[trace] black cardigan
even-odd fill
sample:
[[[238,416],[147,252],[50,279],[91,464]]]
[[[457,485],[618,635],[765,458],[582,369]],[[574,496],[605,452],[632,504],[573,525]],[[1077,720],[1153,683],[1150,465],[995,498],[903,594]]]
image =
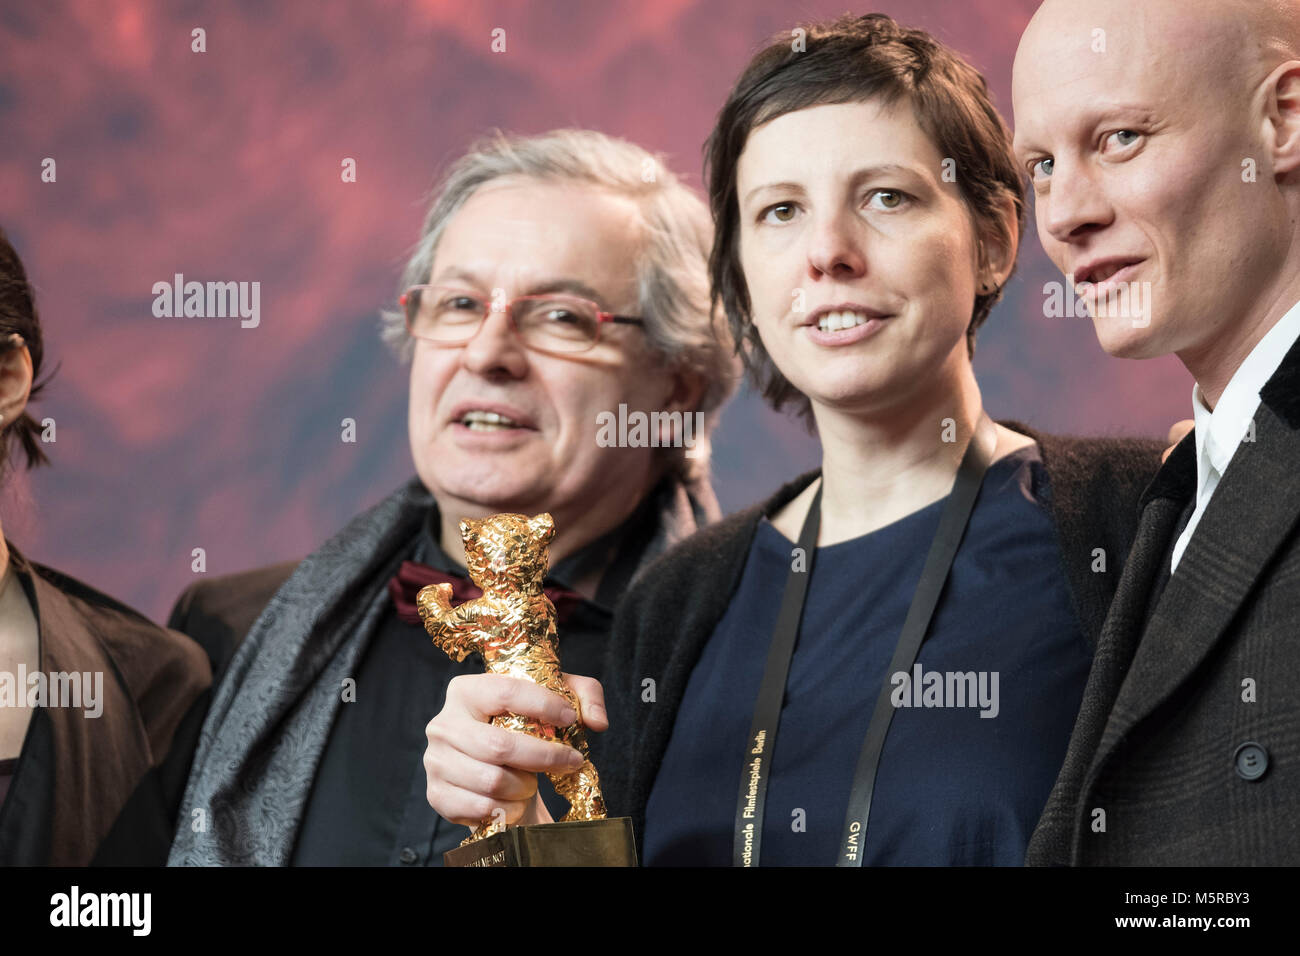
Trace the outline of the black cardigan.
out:
[[[819,469],[787,483],[767,501],[737,513],[693,535],[647,567],[617,607],[605,668],[604,692],[611,725],[602,742],[601,783],[612,816],[631,816],[641,851],[646,804],[675,723],[676,714],[694,666],[738,587],[756,529],[763,517],[771,517],[820,475]],[[1048,479],[1047,495],[1075,611],[1083,633],[1094,649],[1137,526],[1141,494],[1160,466],[1161,441],[1122,438],[1075,438],[1040,433],[1012,420],[1001,423],[1036,440]],[[1105,571],[1093,571],[1095,548],[1105,549]]]

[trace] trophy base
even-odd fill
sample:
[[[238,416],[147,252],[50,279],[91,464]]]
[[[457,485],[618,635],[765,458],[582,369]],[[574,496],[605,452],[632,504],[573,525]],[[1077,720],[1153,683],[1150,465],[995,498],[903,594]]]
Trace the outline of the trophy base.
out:
[[[631,818],[623,817],[601,820],[515,826],[497,834],[444,853],[444,866],[507,867],[577,866],[582,867],[636,867],[637,863]]]

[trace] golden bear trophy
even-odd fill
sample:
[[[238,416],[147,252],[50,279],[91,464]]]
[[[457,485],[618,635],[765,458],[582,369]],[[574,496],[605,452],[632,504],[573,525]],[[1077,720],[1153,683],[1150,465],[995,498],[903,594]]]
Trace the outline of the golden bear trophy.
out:
[[[588,752],[578,699],[565,685],[557,652],[556,611],[543,589],[543,579],[548,567],[548,545],[556,532],[550,515],[499,514],[480,520],[463,519],[460,524],[470,578],[484,595],[452,608],[450,584],[426,585],[417,595],[418,612],[433,643],[459,663],[473,652],[482,656],[487,672],[530,680],[566,697],[579,717],[568,727],[554,727],[529,717],[511,714],[493,717],[492,724],[575,747],[586,759]],[[559,823],[507,827],[502,820],[485,819],[459,847],[443,855],[447,866],[636,866],[636,858],[630,818],[607,820],[596,768],[588,758],[578,770],[548,775],[557,793],[571,805]]]

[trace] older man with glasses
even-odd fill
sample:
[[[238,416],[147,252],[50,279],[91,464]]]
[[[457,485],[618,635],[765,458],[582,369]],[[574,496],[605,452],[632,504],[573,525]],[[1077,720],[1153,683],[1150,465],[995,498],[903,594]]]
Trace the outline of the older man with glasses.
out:
[[[439,818],[426,801],[425,726],[474,663],[454,664],[432,645],[419,622],[414,595],[424,583],[451,582],[457,602],[478,595],[465,576],[459,521],[501,512],[552,513],[556,527],[546,588],[557,607],[563,661],[573,672],[599,676],[612,607],[639,570],[666,548],[720,514],[708,481],[708,432],[735,379],[731,346],[712,319],[707,278],[710,225],[704,205],[652,156],[636,146],[592,132],[568,130],[531,138],[494,137],[456,162],[441,185],[403,278],[399,309],[385,315],[385,337],[410,364],[409,435],[417,478],[350,524],[304,561],[195,584],[179,600],[171,624],[202,641],[225,672],[194,760],[171,864],[437,864],[465,831]],[[622,407],[646,414],[658,431],[620,446],[597,440],[599,420]],[[514,681],[504,680],[496,713],[509,712]],[[680,427],[685,417],[703,415],[704,434]],[[597,730],[605,725],[602,713],[583,714]],[[564,802],[543,790],[558,812]]]

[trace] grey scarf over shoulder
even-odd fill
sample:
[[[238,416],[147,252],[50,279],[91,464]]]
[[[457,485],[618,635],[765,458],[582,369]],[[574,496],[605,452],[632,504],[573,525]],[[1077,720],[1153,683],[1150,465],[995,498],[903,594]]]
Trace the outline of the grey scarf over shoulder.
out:
[[[359,659],[390,601],[387,585],[418,535],[434,499],[416,478],[350,523],[323,546],[303,560],[263,610],[236,653],[206,717],[180,810],[178,828],[168,865],[287,865],[324,746],[342,697],[343,680],[357,673]],[[668,547],[719,517],[718,505],[708,484],[686,485],[669,478],[652,493],[659,522],[637,565],[640,569]]]

